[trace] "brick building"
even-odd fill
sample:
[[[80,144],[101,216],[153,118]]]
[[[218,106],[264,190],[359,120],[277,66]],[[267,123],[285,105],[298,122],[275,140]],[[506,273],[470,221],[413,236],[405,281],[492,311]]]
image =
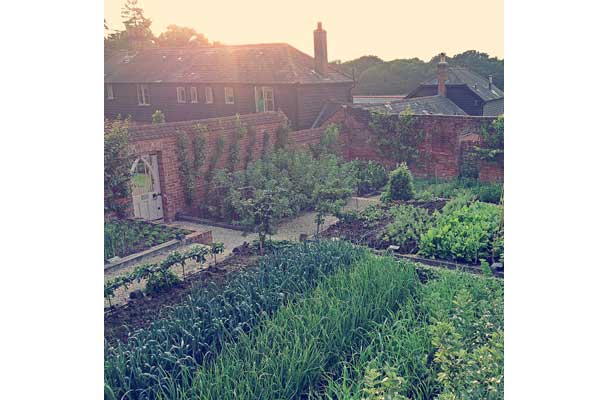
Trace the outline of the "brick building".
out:
[[[283,111],[294,129],[303,129],[312,126],[327,100],[350,102],[353,79],[328,64],[326,32],[319,23],[314,33],[314,58],[285,43],[198,47],[190,48],[151,48],[134,44],[141,42],[135,38],[135,31],[130,32],[131,47],[136,50],[118,52],[105,61],[105,116],[110,119],[131,114],[133,121],[150,122],[154,112],[161,109],[167,122],[184,121],[271,111]]]

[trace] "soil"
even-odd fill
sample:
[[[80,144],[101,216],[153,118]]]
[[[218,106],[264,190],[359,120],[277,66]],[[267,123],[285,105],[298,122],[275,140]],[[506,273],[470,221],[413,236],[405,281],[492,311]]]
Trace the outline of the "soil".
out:
[[[230,257],[207,268],[186,276],[185,280],[167,291],[154,296],[147,296],[137,299],[132,299],[124,304],[105,309],[104,322],[104,335],[106,340],[111,342],[118,339],[124,342],[128,339],[129,332],[146,327],[153,321],[161,316],[162,311],[169,307],[180,303],[199,285],[206,285],[211,281],[218,285],[222,284],[230,274],[236,271],[254,266],[258,260],[258,256],[254,255],[251,249],[246,247],[237,248]]]
[[[429,201],[419,201],[415,200],[407,201],[396,201],[388,203],[381,203],[381,208],[384,212],[384,216],[380,219],[376,221],[366,221],[358,219],[348,222],[339,221],[326,229],[322,234],[323,237],[335,237],[343,239],[375,249],[387,249],[392,243],[383,239],[380,237],[386,226],[392,222],[392,218],[388,213],[389,209],[394,205],[412,205],[416,207],[427,209],[430,214],[437,210],[440,210],[446,203],[448,199],[438,199]],[[403,253],[414,253],[417,248],[417,243],[408,243],[397,251]]]

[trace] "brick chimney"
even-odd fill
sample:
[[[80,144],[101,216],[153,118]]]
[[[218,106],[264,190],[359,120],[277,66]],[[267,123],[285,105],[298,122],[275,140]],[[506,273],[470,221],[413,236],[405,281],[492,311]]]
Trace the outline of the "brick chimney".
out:
[[[315,71],[323,76],[327,75],[328,60],[327,53],[327,40],[326,31],[322,29],[322,23],[318,22],[316,31],[314,29],[314,51]]]
[[[493,80],[493,78],[491,74],[488,77],[488,89],[491,90],[492,90]]]
[[[446,54],[441,52],[440,56],[440,60],[438,64],[437,70],[438,90],[438,95],[446,97],[446,82],[448,79],[448,64],[446,61]]]

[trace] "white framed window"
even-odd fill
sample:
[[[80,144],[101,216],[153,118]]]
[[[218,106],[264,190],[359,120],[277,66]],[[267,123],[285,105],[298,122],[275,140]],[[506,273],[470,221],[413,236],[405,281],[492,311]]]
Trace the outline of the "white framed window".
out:
[[[114,94],[113,85],[111,84],[107,84],[106,87],[106,98],[109,100],[113,100],[114,98]]]
[[[232,87],[225,87],[225,104],[234,104],[235,102],[234,96],[234,92]]]
[[[198,99],[197,88],[195,87],[190,87],[190,102],[193,103],[198,103]]]
[[[178,103],[186,103],[186,97],[185,88],[183,87],[178,87],[176,88],[177,94],[177,99]]]
[[[149,88],[147,84],[138,84],[137,87],[138,105],[148,105],[150,104],[149,93]]]
[[[205,87],[205,103],[208,104],[212,104],[213,102],[213,92],[212,87]]]
[[[255,87],[255,92],[256,112],[275,111],[274,96],[274,91],[272,87],[262,86],[264,87]]]

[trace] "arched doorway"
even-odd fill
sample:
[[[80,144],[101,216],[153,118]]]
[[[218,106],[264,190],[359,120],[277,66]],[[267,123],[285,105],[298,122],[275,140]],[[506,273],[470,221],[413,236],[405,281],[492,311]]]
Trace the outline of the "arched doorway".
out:
[[[157,155],[142,155],[134,161],[131,169],[132,177],[132,191],[134,214],[135,218],[140,218],[148,220],[155,220],[163,218],[163,209],[158,168],[158,162]]]

